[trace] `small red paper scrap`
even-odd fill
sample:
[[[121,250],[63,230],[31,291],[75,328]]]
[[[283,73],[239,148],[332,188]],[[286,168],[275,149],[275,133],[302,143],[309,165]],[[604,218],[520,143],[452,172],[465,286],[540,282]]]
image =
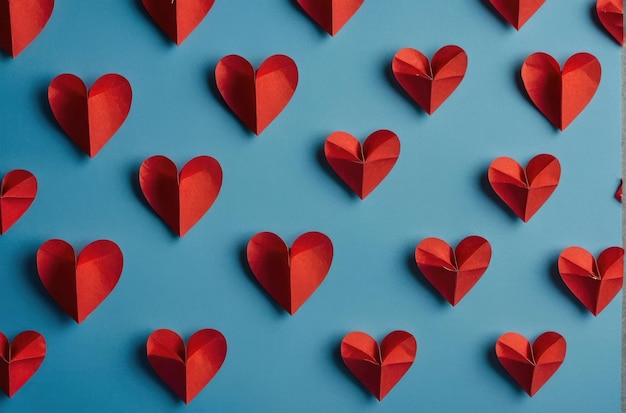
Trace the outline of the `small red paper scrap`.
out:
[[[200,156],[192,159],[182,168],[179,175],[176,165],[169,159],[163,156],[154,156],[147,159],[142,163],[139,173],[140,187],[146,199],[155,212],[170,228],[173,232],[182,237],[198,222],[211,207],[219,194],[222,183],[222,170],[218,160],[208,156]]]
[[[293,315],[313,293],[324,280],[331,266],[333,255],[333,246],[331,240],[324,234],[317,232],[310,232],[303,234],[295,240],[291,248],[288,248],[284,241],[276,234],[269,232],[261,232],[252,237],[247,246],[247,257],[250,268],[258,281],[271,297],[279,303],[289,314]]]
[[[63,74],[56,77],[50,84],[48,91],[49,104],[56,119],[60,126],[82,151],[93,158],[120,128],[126,119],[130,110],[132,99],[132,90],[129,82],[119,74],[107,74],[98,79],[88,91],[86,86],[80,78],[71,74]]]
[[[540,154],[531,159],[524,170],[515,160],[507,157],[501,157],[494,160],[489,167],[488,179],[494,191],[511,210],[525,222],[529,221],[534,214],[540,209],[556,189],[560,181],[561,169],[558,159],[548,154]]]
[[[455,306],[468,293],[479,280],[488,268],[492,252],[491,246],[487,240],[478,236],[471,236],[462,240],[454,250],[443,240],[436,238],[427,238],[421,241],[415,251],[415,260],[420,270],[428,280],[451,305]]]
[[[616,200],[617,200],[621,203],[623,200],[623,182],[621,179],[618,187],[614,196]]]
[[[24,331],[16,336],[11,344],[5,335],[0,332],[0,387],[8,397],[13,397],[18,390],[36,373],[45,358],[46,352],[46,343],[44,337],[39,333],[35,331]]]
[[[464,78],[467,69],[468,61],[467,55],[463,49],[454,45],[449,45],[443,47],[434,54],[431,64],[426,56],[419,51],[411,48],[403,48],[393,57],[392,70],[397,81],[419,106],[431,116],[440,106],[456,89]]]
[[[13,170],[4,176],[0,185],[0,234],[6,233],[23,215],[30,207],[36,197],[37,191],[37,180],[33,174],[24,170]]]
[[[62,240],[52,239],[44,243],[37,252],[37,268],[40,280],[53,299],[78,323],[84,321],[104,300],[116,286],[122,273],[123,263],[122,251],[114,242],[106,240],[95,241],[85,247],[77,258],[71,245]]]
[[[489,0],[492,5],[500,14],[500,15],[519,31],[524,24],[530,19],[545,2],[547,0]]]
[[[195,332],[190,338],[186,347],[181,337],[176,332],[166,329],[160,329],[153,332],[147,340],[147,357],[154,370],[157,374],[185,404],[189,404],[214,377],[221,367],[226,358],[227,350],[227,341],[220,331],[212,329],[205,329]]]
[[[389,173],[394,166],[400,154],[400,142],[396,134],[387,130],[380,130],[373,133],[367,138],[362,146],[356,138],[345,132],[333,132],[327,139],[324,146],[325,157],[332,168],[337,174],[361,199],[365,199],[383,180]]]
[[[393,331],[383,339],[380,346],[371,336],[362,332],[352,332],[346,335],[341,343],[341,356],[346,366],[359,381],[380,401],[384,398],[406,373],[412,365],[416,357],[417,351],[417,343],[413,335],[405,331]]]
[[[0,46],[3,50],[14,58],[18,56],[41,32],[50,18],[54,7],[54,0],[0,0]]]
[[[621,45],[624,45],[624,0],[597,0],[596,7],[597,14],[600,21],[609,34]]]
[[[297,0],[302,9],[321,27],[332,36],[336,35],[358,10],[362,5],[364,0]]]
[[[601,252],[596,261],[593,255],[581,247],[573,246],[562,251],[558,260],[558,269],[563,281],[573,294],[595,317],[612,301],[622,288],[624,273],[624,249],[620,247],[610,247]]]
[[[513,332],[503,334],[497,341],[495,349],[498,360],[504,368],[526,393],[532,397],[550,379],[563,363],[566,353],[566,340],[557,332],[546,332],[540,335],[531,346],[528,340],[520,334]]]
[[[143,5],[147,12],[158,25],[176,45],[180,45],[202,21],[211,9],[214,4],[215,0],[142,0]]]

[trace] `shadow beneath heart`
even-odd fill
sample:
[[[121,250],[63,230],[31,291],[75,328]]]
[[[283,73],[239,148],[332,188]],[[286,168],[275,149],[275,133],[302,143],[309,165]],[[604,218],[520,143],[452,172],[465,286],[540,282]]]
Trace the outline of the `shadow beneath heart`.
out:
[[[491,3],[489,0],[479,0],[480,3],[493,14],[502,25],[504,27],[509,28],[514,30],[514,26],[513,28],[509,23],[497,10]]]
[[[316,143],[316,149],[311,153],[315,153],[316,160],[318,164],[326,173],[329,178],[338,183],[344,190],[349,197],[356,200],[361,200],[358,196],[335,172],[327,161],[324,150],[324,144],[318,147]],[[326,138],[323,139],[324,143]],[[320,138],[320,142],[322,141]]]
[[[551,281],[556,288],[560,291],[563,297],[568,297],[569,301],[576,307],[582,315],[586,315],[590,314],[589,310],[585,307],[571,291],[563,281],[560,274],[558,267],[558,259],[561,252],[557,252],[550,260],[547,265],[548,269],[548,273]]]
[[[502,200],[494,191],[492,188],[488,178],[488,167],[486,170],[481,172],[479,178],[479,184],[481,189],[484,194],[488,196],[491,200],[500,206],[500,207],[510,219],[512,221],[516,221],[521,220]]]
[[[521,397],[525,397],[526,393],[509,374],[504,368],[499,361],[496,354],[495,347],[496,343],[498,339],[498,336],[495,336],[485,343],[484,350],[485,357],[492,368],[495,371],[510,385],[511,389]]]
[[[363,395],[364,398],[372,400],[377,403],[376,399],[363,385],[352,373],[347,367],[342,358],[341,353],[341,343],[344,337],[342,336],[338,336],[329,341],[330,342],[327,353],[331,355],[331,360],[340,371],[353,382],[353,383],[360,391]]]
[[[150,332],[143,334],[134,341],[132,348],[135,350],[133,354],[133,362],[139,370],[143,371],[146,375],[150,377],[150,382],[161,388],[164,394],[167,394],[169,399],[173,405],[177,405],[184,404],[178,397],[156,373],[149,362],[147,355],[146,345]]]
[[[600,20],[598,16],[598,13],[596,7],[596,2],[593,2],[589,7],[589,16],[591,21],[604,33],[608,36],[614,41],[613,37],[609,34],[604,26]]]
[[[442,307],[447,307],[451,305],[449,303],[439,292],[427,279],[423,274],[419,268],[415,260],[415,249],[413,248],[407,255],[406,263],[408,269],[423,286],[425,287],[438,303]]]
[[[384,61],[381,65],[383,68],[383,72],[385,77],[390,85],[401,95],[415,108],[417,115],[422,118],[430,116],[421,107],[406,91],[398,82],[393,71],[392,66],[394,55],[392,55],[384,60]]]

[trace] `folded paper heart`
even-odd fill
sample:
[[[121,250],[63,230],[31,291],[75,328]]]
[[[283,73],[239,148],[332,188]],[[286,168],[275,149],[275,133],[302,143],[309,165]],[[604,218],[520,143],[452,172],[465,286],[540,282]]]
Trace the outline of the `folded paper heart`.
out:
[[[596,260],[593,255],[583,248],[574,246],[567,248],[561,252],[558,261],[558,269],[563,281],[573,294],[595,317],[612,301],[622,288],[624,273],[624,250],[620,247],[611,247],[603,251]]]
[[[302,9],[321,27],[332,36],[336,35],[342,28],[352,17],[362,5],[364,0],[297,0]]]
[[[54,5],[54,0],[0,0],[0,46],[3,50],[14,58],[20,54],[40,33],[47,23],[53,11]]]
[[[502,335],[496,342],[495,349],[497,357],[502,366],[527,394],[532,397],[554,374],[559,368],[563,362],[566,354],[566,342],[562,335],[555,332],[546,332],[540,335],[531,346],[528,340],[518,333],[510,332]]]
[[[489,167],[488,179],[494,191],[515,214],[525,222],[529,221],[548,199],[559,185],[561,169],[558,159],[548,154],[540,154],[531,159],[524,170],[515,160],[507,157],[501,157],[494,160]]]
[[[547,0],[489,0],[492,5],[504,19],[518,30],[528,21],[545,2]]]
[[[211,9],[215,0],[142,0],[143,5],[147,12],[162,30],[166,33],[168,37],[179,46],[202,21]]]
[[[250,268],[255,277],[268,294],[282,306],[289,314],[293,315],[313,293],[324,280],[331,266],[333,255],[333,246],[331,240],[324,234],[317,232],[310,232],[303,234],[295,240],[290,249],[278,235],[268,232],[262,232],[253,236],[247,245],[247,257]]]
[[[394,57],[392,63],[392,70],[397,81],[412,99],[426,112],[430,115],[435,112],[444,101],[452,94],[462,81],[467,70],[468,58],[464,50],[457,46],[449,45],[443,47],[434,54],[431,64],[426,56],[419,51],[411,48],[401,49]]]
[[[462,240],[454,250],[443,240],[436,238],[427,238],[421,241],[415,251],[415,260],[420,270],[426,278],[440,293],[448,302],[454,306],[472,289],[488,268],[492,252],[491,246],[487,240],[478,236],[471,236]]]
[[[13,170],[5,175],[0,185],[0,234],[6,233],[11,226],[15,224],[29,208],[35,199],[37,192],[37,180],[33,174],[24,170]]]
[[[361,199],[365,199],[382,181],[389,173],[394,166],[400,154],[400,142],[396,134],[387,130],[380,130],[371,134],[366,140],[362,147],[358,140],[348,133],[344,132],[333,132],[327,139],[324,146],[324,152],[328,163],[337,174]]]
[[[556,127],[561,130],[565,130],[571,123],[584,109],[592,99],[599,85],[601,77],[601,65],[596,57],[588,53],[579,53],[572,56],[568,59],[561,70],[558,62],[551,56],[545,53],[534,53],[527,58],[523,64],[521,71],[522,81],[530,99],[543,115]]]
[[[44,338],[40,333],[33,331],[23,331],[14,338],[13,343],[10,343],[4,334],[0,332],[0,387],[9,397],[13,397],[18,390],[35,374],[44,360],[46,353],[46,343]]]
[[[362,332],[352,332],[346,335],[341,343],[341,356],[346,366],[359,381],[380,401],[384,398],[406,373],[412,365],[415,359],[417,351],[417,343],[413,335],[405,331],[393,331],[383,339],[380,346],[371,336]]]
[[[218,161],[208,156],[201,156],[191,159],[182,169],[179,174],[176,165],[169,159],[163,156],[154,156],[145,160],[140,167],[139,175],[140,187],[147,201],[156,213],[170,228],[173,232],[182,237],[198,222],[211,207],[219,194],[222,183],[222,170]]]
[[[268,58],[262,63],[256,72],[250,63],[243,57],[236,55],[230,55],[221,59],[218,63],[215,70],[215,76],[217,87],[227,105],[244,124],[257,135],[261,134],[264,129],[275,119],[286,106],[295,92],[298,82],[298,70],[296,64],[290,57],[282,55],[275,55]]]
[[[81,79],[71,74],[62,74],[53,79],[48,88],[48,98],[51,109],[59,125],[81,150],[93,158],[119,129],[126,119],[130,110],[132,99],[132,91],[129,82],[119,74],[107,74],[98,79],[89,91]]]
[[[225,338],[219,331],[212,329],[199,330],[191,336],[186,347],[181,337],[176,332],[166,329],[161,329],[153,332],[147,340],[147,356],[150,363],[156,373],[185,404],[189,404],[212,379],[220,369],[226,357],[227,349],[227,343]]]
[[[39,277],[47,291],[58,304],[78,323],[84,321],[89,314],[97,308],[112,291],[118,282],[122,272],[123,264],[123,256],[121,250],[114,242],[106,240],[95,241],[85,247],[76,259],[73,247],[63,240],[54,239],[45,242],[39,249],[37,253],[37,266]]]
[[[624,45],[624,0],[597,0],[596,7],[597,14],[600,21],[609,34],[621,45]]]

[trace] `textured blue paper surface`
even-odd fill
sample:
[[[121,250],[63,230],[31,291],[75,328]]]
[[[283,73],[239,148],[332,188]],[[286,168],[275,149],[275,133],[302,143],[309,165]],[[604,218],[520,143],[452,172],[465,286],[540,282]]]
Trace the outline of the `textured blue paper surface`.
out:
[[[45,30],[16,60],[0,54],[0,176],[13,169],[29,169],[39,180],[39,193],[29,212],[0,239],[0,330],[10,337],[31,328],[44,334],[49,352],[38,373],[11,399],[0,397],[1,412],[479,412],[618,412],[620,399],[620,300],[619,296],[595,319],[563,286],[555,269],[559,252],[571,245],[580,245],[595,254],[620,242],[620,205],[612,198],[620,177],[620,49],[592,18],[593,0],[550,0],[518,33],[480,0],[368,0],[335,38],[328,36],[290,0],[219,0],[202,23],[179,48],[165,37],[136,0],[59,0]],[[120,244],[126,265],[116,290],[79,326],[47,295],[36,274],[35,254],[40,244],[51,238],[63,238],[79,250],[95,239],[110,239]],[[248,239],[259,231],[275,231],[290,245],[299,234],[312,230],[324,232],[332,239],[336,256],[326,281],[292,318],[277,306],[250,275],[244,255]],[[133,86],[133,105],[125,125],[93,160],[82,154],[57,125],[47,103],[47,86],[56,75],[73,72],[89,84],[110,71],[124,75]],[[182,239],[177,239],[147,205],[137,187],[140,162],[156,153],[168,156],[181,166],[196,155],[211,155],[220,161],[225,175],[222,191],[210,212]],[[256,67],[270,54],[285,53],[297,62],[301,81],[289,106],[258,138],[232,115],[214,89],[213,69],[220,58],[233,52],[247,58]],[[594,100],[565,132],[558,132],[527,99],[518,82],[522,60],[535,51],[546,51],[562,63],[580,50],[594,54],[602,62],[602,80]],[[187,407],[154,375],[145,356],[145,341],[156,328],[171,328],[186,339],[199,328],[217,328],[227,337],[229,353],[219,374]],[[455,309],[443,300],[418,273],[412,258],[416,244],[432,235],[454,244],[473,233],[490,240],[494,257],[486,274]],[[379,340],[396,328],[411,332],[419,342],[417,360],[403,379],[380,404],[348,373],[338,354],[340,341],[349,331],[362,330]],[[341,129],[362,139],[379,128],[396,131],[403,145],[399,161],[383,183],[363,202],[349,192],[327,166],[321,154],[326,136]],[[470,59],[465,81],[431,118],[401,94],[390,72],[392,56],[403,47],[417,48],[429,56],[448,43],[464,47]],[[563,170],[559,189],[526,225],[497,200],[486,182],[487,167],[494,158],[508,155],[523,164],[540,152],[558,156]],[[516,331],[532,339],[548,329],[562,333],[569,344],[565,363],[532,400],[508,378],[492,352],[496,340],[503,332]]]

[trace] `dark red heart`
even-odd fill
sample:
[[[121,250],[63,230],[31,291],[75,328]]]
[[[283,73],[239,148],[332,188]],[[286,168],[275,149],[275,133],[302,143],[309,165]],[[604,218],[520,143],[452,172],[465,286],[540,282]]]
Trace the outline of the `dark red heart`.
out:
[[[336,35],[357,11],[362,5],[364,0],[298,0],[299,4],[306,13],[320,26],[328,33],[332,36]]]
[[[624,44],[624,0],[597,0],[596,7],[597,14],[600,21],[607,31],[620,45]]]
[[[54,5],[54,0],[0,0],[0,47],[14,58],[20,54],[39,34],[43,29],[47,23],[53,11]]]
[[[545,2],[547,0],[489,0],[493,6],[502,16],[507,21],[518,30],[528,21]]]
[[[37,192],[37,180],[33,174],[24,170],[14,170],[5,175],[0,185],[0,234],[6,233],[11,226],[14,225],[29,208],[35,199]]]
[[[3,333],[0,332],[0,387],[9,397],[13,397],[18,390],[35,374],[44,360],[46,353],[46,343],[44,338],[40,333],[33,331],[24,331],[16,336],[11,344]]]
[[[161,29],[166,33],[168,37],[179,46],[188,36],[201,22],[212,8],[215,0],[141,0],[148,13]]]

